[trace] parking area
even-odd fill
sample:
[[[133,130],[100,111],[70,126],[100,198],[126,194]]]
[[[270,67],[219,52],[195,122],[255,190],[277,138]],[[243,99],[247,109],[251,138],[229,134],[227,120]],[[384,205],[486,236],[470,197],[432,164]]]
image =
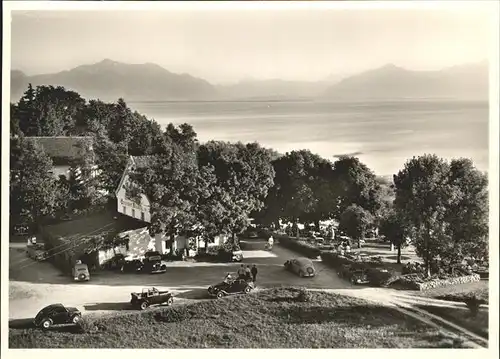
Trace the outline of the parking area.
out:
[[[49,304],[58,303],[77,307],[85,312],[100,313],[124,309],[130,298],[130,293],[146,287],[154,286],[162,290],[170,290],[176,293],[176,302],[186,302],[204,299],[208,286],[220,282],[227,272],[236,272],[241,263],[209,263],[171,262],[166,273],[160,274],[127,274],[108,272],[103,272],[92,277],[91,281],[84,283],[72,283],[70,276],[64,276],[48,262],[37,262],[26,257],[24,246],[12,244],[9,252],[10,258],[9,318],[14,319],[31,318],[43,307]],[[336,273],[322,264],[320,260],[315,261],[317,276],[313,278],[301,278],[283,269],[284,261],[299,255],[276,244],[271,252],[263,250],[266,242],[262,241],[262,250],[259,243],[250,250],[244,250],[244,265],[256,264],[259,271],[256,284],[258,288],[281,286],[300,286],[319,289],[323,288],[333,289],[350,288],[351,284],[338,278]]]

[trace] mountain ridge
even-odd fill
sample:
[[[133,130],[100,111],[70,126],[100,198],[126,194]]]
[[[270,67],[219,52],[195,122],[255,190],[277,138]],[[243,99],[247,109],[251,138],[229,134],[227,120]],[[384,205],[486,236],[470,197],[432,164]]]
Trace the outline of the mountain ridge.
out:
[[[488,99],[488,63],[484,61],[479,63],[456,65],[439,70],[427,71],[409,70],[391,63],[346,77],[331,75],[320,81],[298,81],[275,78],[261,80],[248,78],[232,84],[218,85],[186,73],[180,74],[174,73],[155,63],[128,64],[108,59],[104,59],[96,63],[80,65],[71,69],[49,74],[27,75],[21,70],[11,70],[11,99],[16,102],[31,82],[33,86],[42,85],[58,85],[76,91],[86,98],[96,98],[106,101],[116,101],[120,96],[129,101],[166,101],[195,100],[208,101],[213,100],[264,99],[317,99],[329,101],[342,100],[365,100],[370,99],[383,100],[411,98]]]

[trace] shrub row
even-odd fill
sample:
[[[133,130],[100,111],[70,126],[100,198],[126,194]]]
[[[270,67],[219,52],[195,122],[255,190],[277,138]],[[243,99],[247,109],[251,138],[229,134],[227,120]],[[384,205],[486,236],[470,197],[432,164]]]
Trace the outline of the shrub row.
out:
[[[367,261],[357,259],[357,256],[350,254],[341,255],[334,251],[321,251],[321,257],[322,261],[331,267],[336,269],[340,269],[344,265],[351,265],[356,264],[358,269],[382,268],[384,266],[381,257],[372,257]]]
[[[480,281],[480,275],[476,274],[470,275],[444,279],[433,279],[426,281],[422,283],[418,283],[419,290],[427,290],[447,286],[468,283]]]
[[[276,237],[279,241],[279,244],[287,248],[302,254],[307,257],[313,259],[317,258],[320,254],[320,250],[316,247],[306,242],[292,238],[282,235],[276,235]]]
[[[480,281],[481,277],[477,274],[456,277],[444,278],[434,277],[427,279],[418,274],[405,274],[407,275],[402,275],[391,280],[388,285],[391,287],[401,289],[422,291],[436,288]]]

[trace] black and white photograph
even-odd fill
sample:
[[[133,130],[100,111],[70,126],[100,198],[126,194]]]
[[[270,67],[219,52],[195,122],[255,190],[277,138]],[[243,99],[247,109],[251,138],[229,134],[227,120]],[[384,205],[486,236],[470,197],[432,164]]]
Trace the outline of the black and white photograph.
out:
[[[498,356],[498,43],[499,5],[496,1],[438,2],[401,1],[249,2],[140,2],[12,1],[3,3],[2,213],[2,355],[18,358],[17,349],[432,349],[482,349],[480,357]],[[238,353],[202,351],[192,355],[232,356]]]

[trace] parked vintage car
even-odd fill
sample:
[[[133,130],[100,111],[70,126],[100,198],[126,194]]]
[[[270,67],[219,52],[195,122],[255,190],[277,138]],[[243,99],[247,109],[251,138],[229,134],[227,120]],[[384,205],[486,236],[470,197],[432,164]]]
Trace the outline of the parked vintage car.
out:
[[[107,261],[106,261],[104,265],[105,269],[110,270],[121,270],[121,269],[126,261],[126,258],[124,254],[118,253],[113,257]]]
[[[36,244],[31,244],[27,245],[26,249],[26,253],[28,257],[38,261],[43,261],[47,259],[48,257],[48,253],[45,249],[44,244],[40,243],[34,243]]]
[[[300,258],[296,258],[288,260],[284,264],[285,269],[297,274],[301,277],[314,277],[316,273],[313,263],[309,258],[301,257]]]
[[[236,274],[232,275],[228,274],[222,282],[212,286],[208,287],[208,295],[211,297],[221,298],[225,296],[239,294],[247,294],[251,292],[255,287],[254,283],[250,280],[243,279],[237,278]]]
[[[173,304],[173,294],[168,291],[159,291],[156,287],[142,289],[142,293],[137,293],[135,292],[131,293],[131,300],[130,302],[133,308],[144,310],[152,305],[159,305],[164,304],[169,305]]]
[[[75,281],[89,281],[90,279],[90,273],[87,264],[82,263],[79,261],[76,262],[72,269],[72,277],[73,277]]]
[[[50,305],[42,309],[36,316],[33,323],[36,327],[40,327],[45,330],[49,329],[52,325],[69,324],[78,324],[81,319],[82,314],[77,308],[71,307],[66,307],[60,303]]]
[[[351,283],[356,285],[367,284],[369,283],[368,274],[367,276],[367,271],[362,269],[356,269],[352,271],[352,272],[349,279]]]
[[[143,270],[152,274],[157,273],[162,273],[166,272],[167,268],[167,264],[166,261],[163,261],[159,252],[155,251],[150,251],[145,253],[144,258],[144,266]]]
[[[244,259],[242,250],[236,250],[238,251],[233,251],[232,254],[231,261],[236,262],[240,262]]]
[[[126,273],[139,273],[143,270],[144,266],[144,262],[141,260],[137,259],[134,259],[130,260],[125,260],[122,264],[120,270],[121,272]]]

